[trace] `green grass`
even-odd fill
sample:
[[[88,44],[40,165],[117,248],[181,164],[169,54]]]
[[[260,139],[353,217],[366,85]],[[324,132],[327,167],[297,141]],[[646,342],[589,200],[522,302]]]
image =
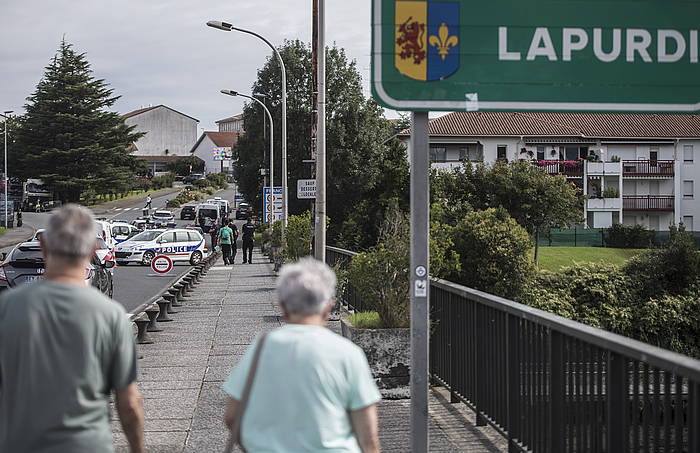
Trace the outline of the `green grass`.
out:
[[[358,328],[367,329],[377,329],[381,328],[381,325],[378,313],[375,311],[370,311],[368,312],[354,313],[348,316],[348,319],[352,325]]]
[[[605,263],[621,266],[625,264],[627,260],[644,251],[641,249],[626,249],[595,247],[562,247],[552,246],[544,247],[540,246],[539,251],[539,269],[555,272],[559,271],[563,267],[570,266],[576,263],[583,263],[587,262],[596,263]],[[534,257],[534,248],[531,253]]]
[[[0,226],[0,235],[5,234],[6,232],[6,228],[4,226]]]

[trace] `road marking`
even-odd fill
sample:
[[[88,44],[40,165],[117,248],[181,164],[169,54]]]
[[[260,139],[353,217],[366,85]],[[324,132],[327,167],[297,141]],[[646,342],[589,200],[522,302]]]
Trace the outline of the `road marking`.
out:
[[[124,208],[115,208],[115,210],[119,211],[123,209]]]

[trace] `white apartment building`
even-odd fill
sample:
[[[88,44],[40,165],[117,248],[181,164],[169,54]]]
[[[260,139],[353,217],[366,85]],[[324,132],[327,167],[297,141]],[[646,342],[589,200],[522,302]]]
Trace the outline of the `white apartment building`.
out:
[[[551,173],[564,175],[587,195],[584,216],[587,227],[604,228],[618,222],[627,225],[642,225],[658,231],[668,230],[670,224],[683,222],[689,231],[700,231],[700,194],[696,195],[700,181],[700,115],[678,114],[576,113],[552,112],[523,113],[515,112],[454,112],[429,121],[430,157],[434,167],[447,169],[460,165],[460,161],[467,158],[473,162],[494,163],[498,161],[527,160]],[[409,130],[400,135],[410,147]],[[596,162],[585,160],[589,156],[595,156]]]
[[[241,134],[234,132],[223,132],[205,131],[200,137],[191,150],[191,155],[195,156],[201,159],[205,162],[205,168],[204,170],[206,174],[223,172],[233,174],[234,155],[234,151]]]
[[[237,115],[220,120],[215,121],[219,128],[219,132],[231,132],[244,133],[244,114],[239,114]]]

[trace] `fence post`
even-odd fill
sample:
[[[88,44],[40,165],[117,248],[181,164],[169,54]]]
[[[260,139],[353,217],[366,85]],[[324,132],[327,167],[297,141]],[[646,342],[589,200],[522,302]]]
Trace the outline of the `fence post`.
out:
[[[475,389],[474,402],[476,417],[476,426],[486,426],[486,420],[481,414],[480,401],[484,391],[483,387],[483,383],[485,379],[484,372],[484,364],[486,360],[491,360],[491,357],[483,357],[482,350],[481,340],[487,337],[483,331],[486,323],[482,322],[480,314],[482,310],[482,305],[477,303],[474,308],[475,315],[472,320],[472,331],[477,333],[474,335],[475,359]]]
[[[457,313],[458,311],[456,305],[453,300],[453,294],[450,292],[442,292],[447,295],[448,307],[447,311],[449,318],[449,372],[450,380],[449,384],[450,388],[450,403],[458,403],[460,401],[455,391],[455,387],[458,381],[457,375],[456,364],[458,363],[456,342],[458,321]]]
[[[520,332],[520,320],[515,316],[506,313],[508,321],[508,328],[506,332],[507,340],[507,357],[508,369],[507,402],[508,438],[509,452],[520,452],[516,439],[520,439],[520,423],[521,419],[520,404],[520,388],[521,362],[519,354]]]
[[[566,428],[564,420],[566,397],[565,385],[564,344],[564,335],[558,331],[550,330],[550,349],[549,347],[550,375],[549,414],[550,427],[549,428],[549,453],[565,452],[565,439]]]
[[[607,370],[608,378],[606,385],[607,423],[606,435],[607,439],[607,451],[612,452],[620,452],[627,451],[628,437],[627,433],[628,429],[627,398],[628,390],[626,361],[624,357],[612,352],[608,352]]]

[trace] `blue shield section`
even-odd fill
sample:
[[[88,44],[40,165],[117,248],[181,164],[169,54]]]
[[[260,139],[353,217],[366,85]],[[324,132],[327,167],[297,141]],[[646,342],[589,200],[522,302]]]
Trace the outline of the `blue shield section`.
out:
[[[429,1],[427,15],[428,25],[428,35],[427,80],[430,81],[443,79],[455,73],[459,67],[459,57],[461,36],[459,22],[460,15],[458,2]]]

